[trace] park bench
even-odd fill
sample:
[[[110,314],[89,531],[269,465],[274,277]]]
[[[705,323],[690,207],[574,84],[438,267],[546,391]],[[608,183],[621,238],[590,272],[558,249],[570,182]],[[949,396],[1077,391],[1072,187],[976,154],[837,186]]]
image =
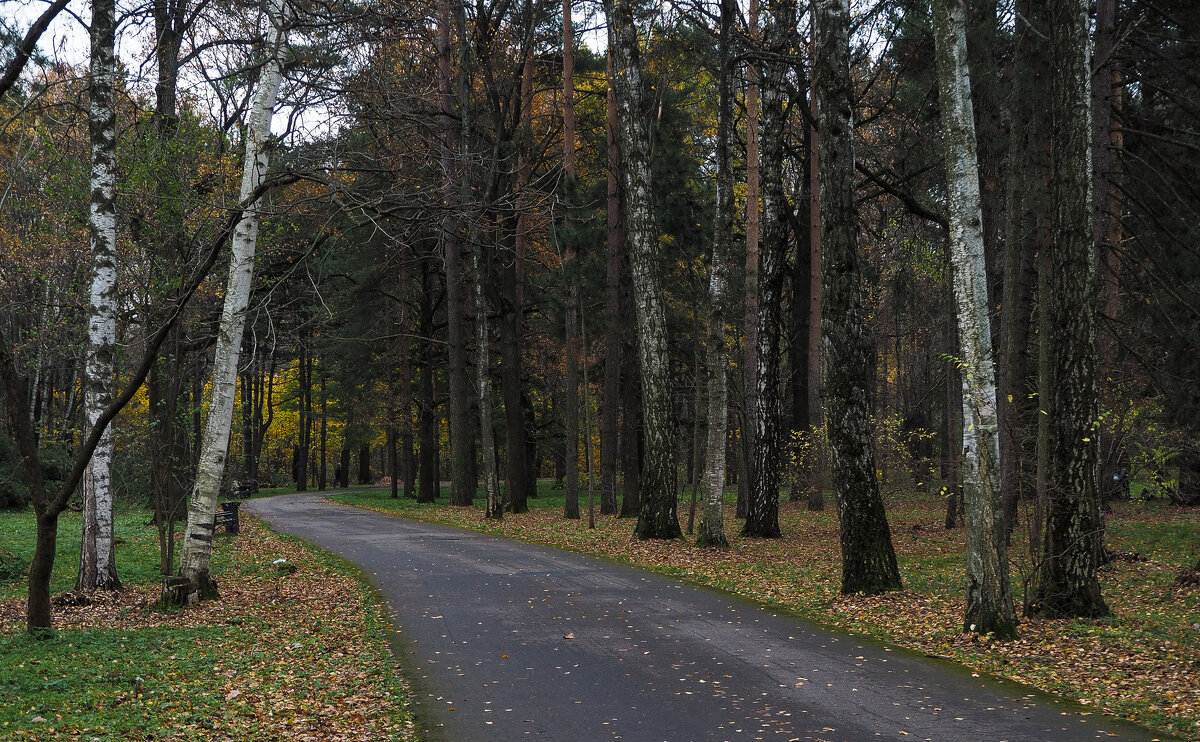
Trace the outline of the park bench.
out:
[[[183,606],[185,602],[190,581],[187,577],[175,576],[164,576],[162,584],[161,601],[164,605]]]
[[[214,531],[219,527],[224,526],[227,533],[234,534],[238,534],[240,525],[239,518],[239,508],[241,503],[238,501],[227,501],[219,503],[220,509],[215,513],[213,525]]]

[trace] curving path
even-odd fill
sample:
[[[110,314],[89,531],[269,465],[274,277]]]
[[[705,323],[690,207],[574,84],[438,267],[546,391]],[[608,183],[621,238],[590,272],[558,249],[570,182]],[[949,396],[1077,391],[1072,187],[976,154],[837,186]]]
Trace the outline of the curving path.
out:
[[[1149,730],[1078,710],[1030,689],[976,677],[953,665],[824,629],[719,593],[682,585],[667,578],[580,555],[328,503],[319,495],[291,495],[251,501],[244,508],[277,528],[334,552],[362,567],[390,603],[398,630],[394,646],[414,682],[426,738],[450,742],[538,740],[639,742],[721,740],[828,740],[1067,741],[1101,739],[1156,740]]]

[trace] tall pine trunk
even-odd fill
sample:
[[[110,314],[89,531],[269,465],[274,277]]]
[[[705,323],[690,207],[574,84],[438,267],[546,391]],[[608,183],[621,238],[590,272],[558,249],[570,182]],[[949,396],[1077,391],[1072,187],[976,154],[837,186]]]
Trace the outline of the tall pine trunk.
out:
[[[620,385],[624,346],[621,337],[621,300],[622,252],[624,236],[621,218],[619,173],[620,163],[612,59],[609,53],[607,66],[606,119],[607,188],[606,193],[606,306],[607,324],[605,336],[604,386],[600,460],[601,472],[601,514],[617,514],[617,477],[620,455],[619,441]]]
[[[1032,302],[1035,282],[1034,255],[1045,255],[1049,236],[1049,157],[1044,85],[1038,81],[1050,75],[1043,38],[1046,30],[1044,4],[1030,0],[1020,0],[1017,4],[1015,43],[1012,70],[1013,86],[1009,146],[1004,272],[1000,319],[1001,324],[999,383],[1001,481],[1007,528],[1010,535],[1017,522],[1019,502],[1033,494],[1029,473],[1035,468],[1029,428],[1036,427],[1037,407],[1029,393],[1035,389],[1031,381],[1029,347],[1033,329]]]
[[[821,391],[821,342],[823,303],[822,244],[822,230],[820,201],[819,132],[815,122],[818,114],[817,89],[814,83],[810,90],[809,106],[813,122],[808,129],[809,177],[809,263],[808,354],[808,388],[810,417],[807,423],[815,431],[821,426],[823,415]],[[823,482],[825,470],[825,446],[814,436],[813,445],[815,449],[813,479],[813,485],[808,500],[808,510],[813,511],[824,510]],[[811,12],[815,20],[815,6]]]
[[[1006,537],[1000,488],[998,418],[992,354],[979,172],[969,70],[967,60],[964,0],[934,0],[934,22],[944,154],[946,164],[953,285],[957,303],[961,361],[965,368],[964,429],[964,493],[967,528],[967,601],[964,629],[1008,639],[1016,635],[1016,616],[1012,605]]]
[[[260,221],[258,192],[268,173],[272,116],[281,81],[286,48],[284,5],[283,0],[272,0],[268,7],[267,60],[262,68],[246,131],[244,169],[239,202],[246,208],[233,236],[233,251],[217,339],[208,416],[200,448],[200,461],[190,504],[179,573],[190,580],[189,596],[214,597],[217,589],[210,575],[215,510],[227,456],[237,371],[254,267],[254,257]]]
[[[445,215],[442,221],[442,237],[446,290],[449,393],[448,397],[451,467],[451,504],[461,506],[472,505],[477,484],[472,479],[474,443],[470,422],[470,386],[467,367],[467,344],[465,283],[461,244],[460,181],[465,178],[466,164],[462,156],[468,146],[461,133],[468,129],[467,100],[460,100],[457,117],[452,84],[452,66],[450,40],[451,12],[462,7],[453,0],[442,0],[439,12],[437,44],[441,109],[441,161]],[[459,75],[464,78],[468,71],[460,68]],[[465,40],[460,40],[460,47],[466,47]],[[467,31],[460,26],[460,35]],[[459,160],[455,163],[456,149]]]
[[[744,302],[740,432],[739,460],[746,463],[744,475],[738,479],[738,518],[746,518],[750,515],[749,498],[758,445],[756,421],[759,407],[758,394],[760,311],[761,221],[762,213],[760,139],[760,84],[762,63],[751,57],[748,64],[746,169],[747,173],[746,256],[744,278]],[[752,52],[762,57],[764,35],[759,32],[759,2],[753,0],[749,7],[750,37],[754,45]],[[752,527],[748,518],[743,531]]]
[[[1109,614],[1096,574],[1103,524],[1099,507],[1098,470],[1098,401],[1096,336],[1097,288],[1092,222],[1091,115],[1088,2],[1084,0],[1051,0],[1048,5],[1051,34],[1051,142],[1054,219],[1048,261],[1048,291],[1040,299],[1046,309],[1048,333],[1042,340],[1053,381],[1047,402],[1046,507],[1039,567],[1034,578],[1033,612],[1046,617],[1101,617]]]
[[[817,0],[815,14],[815,79],[819,104],[822,245],[823,305],[822,332],[826,374],[827,422],[841,535],[842,593],[877,593],[902,587],[875,468],[875,451],[869,391],[875,368],[874,341],[865,323],[864,291],[857,235],[852,115],[854,98],[849,65],[849,0]]]
[[[577,173],[575,129],[573,32],[571,0],[563,0],[562,34],[563,54],[562,82],[563,104],[563,140],[565,212],[560,239],[563,245],[563,271],[567,288],[565,306],[565,367],[564,436],[565,489],[564,518],[579,519],[579,431],[580,377],[579,293],[577,275],[577,240],[572,222]]]
[[[427,259],[422,265],[422,280],[420,334],[425,339],[419,371],[418,394],[418,456],[419,482],[417,502],[424,504],[434,503],[440,492],[438,464],[440,455],[438,435],[439,418],[435,390],[438,352],[434,343],[428,341],[433,339],[436,296],[436,270]],[[348,481],[348,456],[342,466]]]

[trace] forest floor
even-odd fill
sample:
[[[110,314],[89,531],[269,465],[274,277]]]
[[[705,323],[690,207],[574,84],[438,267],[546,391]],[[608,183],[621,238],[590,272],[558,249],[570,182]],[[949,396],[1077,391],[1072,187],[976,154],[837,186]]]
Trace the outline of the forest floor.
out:
[[[222,598],[183,610],[164,611],[151,606],[159,597],[157,538],[145,512],[136,511],[119,517],[117,563],[127,589],[92,599],[70,592],[78,559],[79,516],[63,515],[54,581],[53,636],[35,639],[24,631],[24,578],[9,574],[0,580],[0,738],[7,740],[193,740],[241,742],[245,740],[415,740],[410,691],[395,670],[385,610],[357,572],[339,560],[244,517],[239,536],[217,535],[213,566]],[[32,552],[32,514],[4,513],[0,515],[0,543],[27,562]],[[283,558],[295,573],[273,564]]]
[[[1200,512],[1183,510],[1161,503],[1116,503],[1108,519],[1107,544],[1118,556],[1101,570],[1102,592],[1114,615],[1098,620],[1057,620],[1023,619],[1018,640],[1003,642],[962,632],[965,531],[944,529],[944,501],[937,495],[893,489],[887,493],[888,514],[905,590],[880,596],[841,595],[839,543],[835,508],[810,513],[802,502],[781,502],[780,522],[785,537],[771,540],[741,538],[731,504],[725,516],[731,547],[725,550],[698,549],[688,540],[642,542],[632,539],[633,521],[597,515],[595,530],[587,528],[586,492],[582,500],[583,520],[562,519],[563,493],[543,485],[529,512],[487,522],[479,508],[457,508],[444,504],[418,506],[413,500],[391,499],[387,490],[366,490],[333,496],[339,502],[611,558],[742,596],[835,627],[870,636],[1064,696],[1106,714],[1124,717],[1189,740],[1200,740],[1200,576],[1193,570],[1200,555]],[[1023,532],[1014,533],[1011,556],[1014,597],[1019,607],[1032,566]],[[681,520],[686,523],[686,505],[681,501]]]

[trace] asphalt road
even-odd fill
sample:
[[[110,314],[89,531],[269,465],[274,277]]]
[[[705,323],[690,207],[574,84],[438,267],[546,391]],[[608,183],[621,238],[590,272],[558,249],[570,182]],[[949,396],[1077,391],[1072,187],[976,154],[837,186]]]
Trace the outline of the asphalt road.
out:
[[[276,528],[332,551],[359,565],[388,599],[397,629],[395,649],[414,684],[426,739],[452,742],[536,740],[637,742],[723,740],[901,740],[994,741],[1151,740],[1157,737],[1145,729],[1089,713],[1027,688],[976,677],[954,665],[821,628],[740,600],[593,558],[327,503],[318,495],[289,495],[249,502],[243,507]]]

